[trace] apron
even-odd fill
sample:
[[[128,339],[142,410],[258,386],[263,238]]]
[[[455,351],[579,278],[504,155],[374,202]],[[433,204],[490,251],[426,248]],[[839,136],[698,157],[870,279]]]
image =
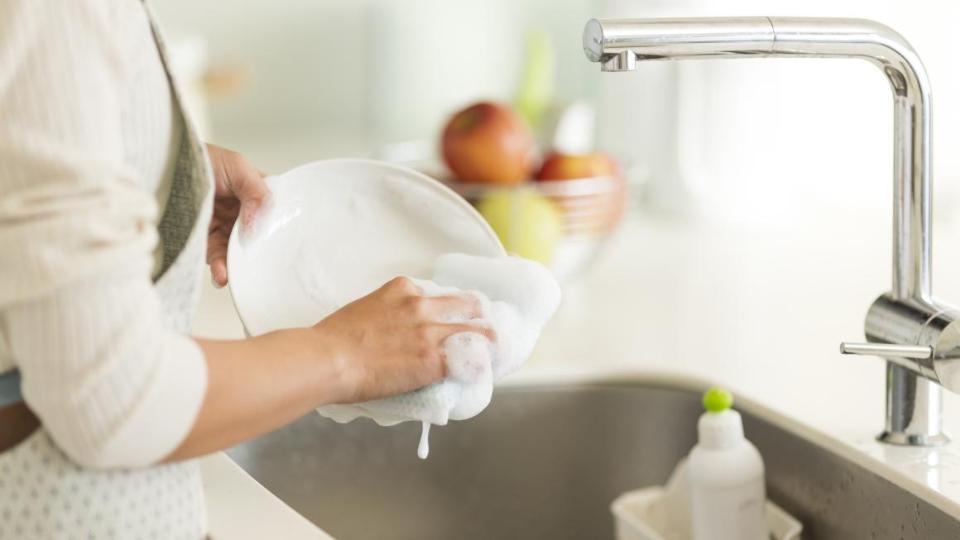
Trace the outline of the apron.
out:
[[[71,461],[55,444],[42,425],[25,440],[0,455],[0,540],[17,540],[57,538],[108,539],[171,539],[198,540],[206,535],[206,509],[198,463],[189,461],[140,469],[102,471],[82,468]],[[152,30],[169,82],[182,133],[169,196],[158,225],[160,256],[152,277],[161,301],[164,325],[179,332],[189,333],[198,298],[200,280],[204,264],[209,220],[212,210],[212,174],[205,149],[182,106],[179,92],[170,72],[163,45],[148,9]],[[15,371],[0,376],[0,407],[20,400],[19,374]]]

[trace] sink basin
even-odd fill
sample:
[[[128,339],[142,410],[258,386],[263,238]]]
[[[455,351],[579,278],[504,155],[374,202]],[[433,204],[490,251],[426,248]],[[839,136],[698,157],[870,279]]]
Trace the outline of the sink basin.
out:
[[[230,456],[263,485],[296,510],[338,539],[613,539],[613,522],[608,506],[621,492],[666,481],[674,465],[695,443],[695,425],[700,412],[701,384],[645,379],[499,388],[490,407],[477,418],[432,430],[430,459],[422,461],[415,456],[420,426],[411,422],[384,429],[364,419],[343,426],[313,413],[276,432],[231,450]],[[833,538],[960,538],[960,522],[916,495],[836,453],[794,433],[773,416],[749,404],[739,404],[747,435],[766,458],[768,496],[804,523],[806,539]]]

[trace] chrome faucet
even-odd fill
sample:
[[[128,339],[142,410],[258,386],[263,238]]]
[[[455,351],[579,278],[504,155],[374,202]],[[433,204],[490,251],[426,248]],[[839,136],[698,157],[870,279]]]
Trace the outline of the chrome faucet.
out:
[[[894,103],[894,194],[892,288],[869,307],[865,324],[866,343],[841,343],[841,353],[879,356],[886,360],[886,428],[877,438],[884,442],[903,445],[938,445],[949,441],[942,431],[940,386],[960,393],[960,329],[957,310],[933,299],[931,292],[931,181],[930,84],[918,55],[904,38],[885,25],[861,19],[749,17],[741,18],[635,19],[589,20],[583,33],[583,48],[588,60],[600,63],[602,71],[634,71],[639,61],[654,60],[773,57],[861,58],[882,69],[891,86]]]

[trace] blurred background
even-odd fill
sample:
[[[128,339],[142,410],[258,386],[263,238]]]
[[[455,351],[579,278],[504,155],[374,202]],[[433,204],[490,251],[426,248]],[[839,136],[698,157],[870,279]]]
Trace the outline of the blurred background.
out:
[[[890,284],[892,153],[892,104],[889,85],[877,68],[859,60],[778,60],[643,62],[634,73],[603,73],[583,56],[580,37],[590,17],[660,17],[753,15],[865,17],[887,23],[908,38],[926,64],[933,88],[933,151],[935,196],[934,291],[945,299],[960,299],[960,220],[955,217],[960,194],[960,80],[954,34],[960,8],[956,2],[868,0],[562,0],[274,0],[270,1],[158,0],[153,5],[168,37],[181,79],[187,80],[191,104],[209,140],[245,153],[263,170],[278,173],[303,163],[330,157],[371,156],[406,161],[437,160],[441,131],[452,114],[481,98],[516,104],[520,95],[544,102],[540,145],[609,153],[621,163],[629,187],[628,212],[601,250],[568,234],[557,251],[592,265],[566,286],[564,306],[543,337],[531,364],[628,363],[702,375],[697,359],[710,358],[713,375],[742,371],[757,380],[810,380],[827,375],[849,381],[858,393],[846,402],[883,402],[883,363],[837,358],[837,342],[862,336],[864,308]],[[232,338],[242,335],[227,292],[205,290],[206,309],[195,330],[201,335]],[[808,402],[810,389],[801,384],[753,394],[784,407]],[[841,419],[870,437],[882,418],[879,404],[873,422],[846,415]],[[572,202],[566,217],[577,216],[577,193],[547,193],[548,198]],[[511,205],[542,222],[549,222],[540,206]],[[620,221],[619,209],[585,201]],[[840,421],[827,407],[821,419],[824,426]],[[560,117],[568,127],[549,133]]]
[[[211,0],[162,0],[154,7],[171,41],[180,76],[194,81],[191,100],[209,140],[243,151],[267,171],[278,172],[304,162],[335,156],[377,155],[386,148],[403,153],[433,151],[444,121],[456,110],[480,98],[512,101],[518,91],[532,32],[548,37],[551,54],[551,100],[557,107],[585,101],[597,112],[593,142],[624,162],[635,197],[651,210],[761,222],[795,221],[817,213],[816,208],[889,207],[891,163],[891,106],[888,86],[874,66],[858,61],[766,60],[721,62],[643,63],[635,73],[603,74],[581,54],[580,36],[584,22],[594,16],[800,15],[868,17],[888,23],[910,39],[927,65],[935,95],[934,152],[938,220],[949,219],[960,183],[960,81],[956,66],[957,45],[951,36],[960,10],[955,2],[864,0],[701,1],[693,0],[279,0],[230,4]]]

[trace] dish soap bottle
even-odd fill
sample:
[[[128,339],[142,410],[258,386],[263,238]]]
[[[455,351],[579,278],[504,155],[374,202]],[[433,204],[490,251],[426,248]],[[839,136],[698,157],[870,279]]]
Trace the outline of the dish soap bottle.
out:
[[[694,540],[768,540],[769,532],[765,519],[765,504],[764,465],[759,452],[744,436],[741,415],[731,408],[733,401],[731,394],[721,389],[712,388],[704,395],[703,402],[706,411],[698,421],[698,443],[690,453],[687,464],[687,475],[690,492],[690,508],[692,536]]]

